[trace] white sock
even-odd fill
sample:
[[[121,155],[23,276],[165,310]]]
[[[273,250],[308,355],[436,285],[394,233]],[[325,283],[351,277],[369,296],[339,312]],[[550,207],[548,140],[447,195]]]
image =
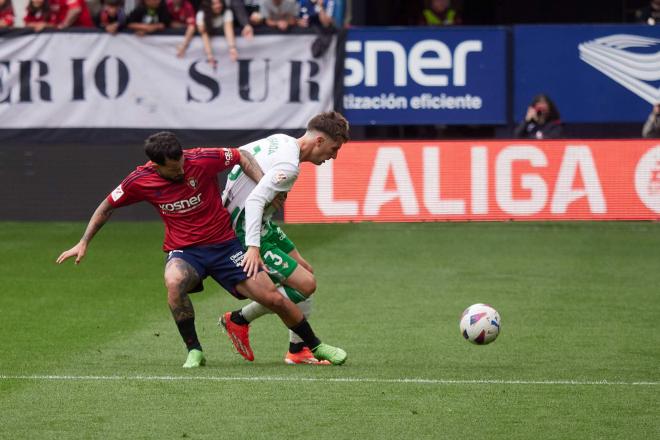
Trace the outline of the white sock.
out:
[[[244,318],[251,323],[254,320],[264,315],[273,313],[271,310],[262,305],[258,303],[253,301],[248,304],[241,309],[241,312]],[[288,298],[286,292],[282,286],[278,286],[277,288],[281,295]]]

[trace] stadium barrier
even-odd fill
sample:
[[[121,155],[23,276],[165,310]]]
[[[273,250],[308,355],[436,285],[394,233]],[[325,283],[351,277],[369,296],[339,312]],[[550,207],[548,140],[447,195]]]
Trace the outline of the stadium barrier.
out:
[[[318,167],[307,163],[303,165],[300,176],[286,203],[284,218],[287,223],[341,222],[365,221],[386,222],[516,220],[660,220],[660,142],[639,140],[613,141],[564,140],[560,141],[511,141],[427,142],[350,142],[342,148],[336,161],[329,161]]]
[[[195,37],[184,59],[175,57],[175,49],[182,39],[180,35],[151,35],[138,38],[134,35],[123,33],[114,36],[103,32],[65,32],[36,34],[16,31],[0,34],[0,130],[23,130],[29,135],[32,129],[68,130],[129,129],[228,130],[301,129],[315,113],[332,109],[335,97],[336,57],[337,36],[333,36],[331,47],[322,57],[314,58],[310,49],[316,37],[315,33],[273,34],[258,35],[251,41],[238,38],[239,61],[233,62],[229,59],[226,39],[217,36],[212,41],[221,63],[216,70],[207,63],[201,39]]]

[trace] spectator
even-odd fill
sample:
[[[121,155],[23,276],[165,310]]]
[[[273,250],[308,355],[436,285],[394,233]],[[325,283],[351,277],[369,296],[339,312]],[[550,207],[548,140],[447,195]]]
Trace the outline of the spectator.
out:
[[[0,0],[0,28],[8,28],[13,27],[14,23],[14,13],[12,4],[10,0]]]
[[[660,0],[650,0],[649,5],[636,11],[636,17],[638,22],[642,22],[652,26],[660,23]]]
[[[330,27],[334,25],[333,19],[335,0],[298,0],[300,12],[300,19],[298,22],[299,26],[304,27],[311,27],[315,26]]]
[[[238,55],[235,43],[235,38],[233,26],[234,17],[232,11],[227,8],[224,0],[203,0],[200,9],[197,14],[196,19],[198,30],[201,34],[205,52],[207,56],[207,60],[215,70],[217,66],[217,61],[214,56],[211,43],[210,35],[214,34],[216,30],[222,26],[224,30],[224,34],[229,48],[229,54],[232,61],[237,61]]]
[[[163,30],[170,27],[171,19],[166,6],[163,0],[144,0],[129,14],[128,21],[128,28],[132,30],[139,36]]]
[[[257,25],[263,22],[263,17],[260,11],[260,6],[261,0],[242,0],[245,7],[246,11],[249,21],[252,25]]]
[[[647,138],[660,138],[660,103],[656,103],[653,107],[653,109],[646,122],[644,125],[642,132],[642,137]]]
[[[292,26],[296,26],[299,13],[299,5],[296,0],[261,0],[260,5],[260,13],[266,25],[270,27],[276,28],[281,31],[286,31]]]
[[[57,23],[57,18],[55,13],[51,9],[49,0],[30,0],[27,6],[24,20],[25,26],[31,28],[36,32],[40,32],[47,27],[55,27]]]
[[[260,14],[260,8],[259,8],[261,0],[242,0],[242,2],[245,7],[248,16],[250,16],[254,13]],[[241,0],[236,0],[239,1]]]
[[[451,0],[427,0],[426,4],[427,6],[422,12],[421,25],[430,26],[444,26],[461,24],[461,20],[455,9],[451,8]]]
[[[64,29],[70,27],[94,27],[93,21],[85,0],[53,0],[51,4],[51,11],[56,14],[57,26],[58,29]]]
[[[235,18],[235,23],[242,28],[241,33],[242,36],[247,39],[252,39],[254,35],[254,30],[251,24],[250,18],[252,8],[250,8],[250,12],[248,12],[248,8],[244,0],[230,0],[228,5],[232,12]]]
[[[298,0],[300,7],[300,17],[298,21],[298,25],[304,28],[309,27],[313,29],[317,32],[318,36],[313,43],[311,48],[313,57],[317,58],[323,55],[329,47],[332,41],[332,35],[335,30],[335,25],[333,17],[335,5],[335,0]]]
[[[553,101],[547,95],[541,94],[535,97],[528,108],[525,118],[518,126],[515,130],[514,135],[517,138],[542,139],[556,139],[562,137],[562,130],[559,111]]]
[[[166,0],[167,8],[172,20],[171,23],[171,27],[176,28],[186,28],[183,42],[177,46],[177,57],[183,57],[195,33],[195,12],[191,3],[187,0]]]
[[[95,20],[97,27],[104,29],[107,33],[115,34],[126,25],[127,18],[121,2],[121,0],[104,0],[103,5]]]

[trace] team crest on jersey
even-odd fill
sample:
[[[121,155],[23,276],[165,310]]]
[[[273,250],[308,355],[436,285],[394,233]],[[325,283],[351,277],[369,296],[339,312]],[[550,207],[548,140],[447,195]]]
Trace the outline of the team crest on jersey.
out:
[[[123,196],[124,192],[121,185],[119,185],[111,194],[112,200],[116,202],[118,200]]]
[[[192,189],[196,189],[198,184],[197,180],[193,177],[193,178],[188,179],[188,184]]]
[[[276,185],[286,180],[287,179],[287,175],[284,172],[280,171],[279,170],[272,178],[272,180],[273,184],[277,184]]]

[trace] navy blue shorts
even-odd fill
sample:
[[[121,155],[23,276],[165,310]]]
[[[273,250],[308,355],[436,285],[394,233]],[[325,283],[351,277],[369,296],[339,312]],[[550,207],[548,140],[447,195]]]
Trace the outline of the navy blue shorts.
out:
[[[188,293],[198,292],[203,290],[203,286],[202,282],[206,277],[210,276],[226,290],[239,299],[245,299],[245,297],[239,294],[236,290],[236,285],[248,278],[241,265],[245,252],[243,246],[237,238],[218,244],[196,246],[170,251],[166,260],[168,262],[174,258],[181,258],[192,266],[197,272],[200,279],[200,283]]]

